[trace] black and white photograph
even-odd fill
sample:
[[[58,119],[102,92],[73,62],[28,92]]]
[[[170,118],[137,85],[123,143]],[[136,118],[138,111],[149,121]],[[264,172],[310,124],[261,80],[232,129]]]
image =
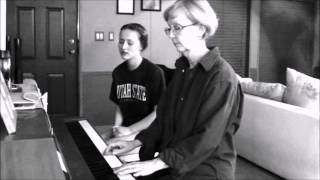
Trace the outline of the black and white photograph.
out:
[[[320,180],[320,0],[0,0],[0,179],[9,180],[224,180]]]
[[[161,0],[141,0],[141,10],[144,11],[161,11]]]
[[[134,13],[135,7],[134,9],[135,3],[134,4],[135,0],[117,0],[117,14],[124,14],[133,15]]]

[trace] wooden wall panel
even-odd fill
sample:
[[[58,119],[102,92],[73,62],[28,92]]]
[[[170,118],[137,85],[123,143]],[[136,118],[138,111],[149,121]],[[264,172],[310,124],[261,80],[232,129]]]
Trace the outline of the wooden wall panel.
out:
[[[95,125],[112,125],[114,122],[114,118],[115,106],[113,102],[109,100],[109,96],[112,80],[112,76],[111,72],[87,72],[83,74],[83,89],[82,98],[83,100],[81,116],[86,117],[91,124]]]

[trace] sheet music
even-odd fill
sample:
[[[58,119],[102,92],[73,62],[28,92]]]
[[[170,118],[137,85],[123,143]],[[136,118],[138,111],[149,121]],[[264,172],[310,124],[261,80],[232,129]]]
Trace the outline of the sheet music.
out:
[[[25,110],[30,109],[41,108],[44,106],[41,101],[42,99],[40,90],[37,86],[35,81],[32,79],[25,79],[23,84],[13,84],[16,86],[21,89],[22,89],[22,91],[12,92],[10,93],[14,106],[16,110]],[[28,84],[28,82],[32,82],[32,84]]]

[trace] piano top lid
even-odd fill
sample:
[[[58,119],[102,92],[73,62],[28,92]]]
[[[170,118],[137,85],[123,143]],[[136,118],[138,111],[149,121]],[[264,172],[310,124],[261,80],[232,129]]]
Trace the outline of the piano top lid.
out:
[[[51,126],[50,121],[47,114],[44,110],[39,108],[39,109],[28,110],[18,111],[17,125],[15,133],[10,135],[5,131],[1,131],[0,133],[1,141],[15,140],[26,139],[43,138],[52,137],[51,132]],[[4,124],[0,123],[1,127],[2,126]],[[3,127],[0,128],[3,129]]]
[[[40,139],[28,139],[12,141],[1,141],[1,179],[55,179],[59,180],[65,179],[65,177],[59,163],[54,141],[52,138],[44,138]]]

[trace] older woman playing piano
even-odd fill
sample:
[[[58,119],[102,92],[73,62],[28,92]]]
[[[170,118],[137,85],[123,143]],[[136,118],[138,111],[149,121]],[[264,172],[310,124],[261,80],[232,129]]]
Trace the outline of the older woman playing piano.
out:
[[[152,179],[229,179],[234,179],[236,156],[234,141],[234,135],[239,127],[242,110],[243,95],[235,73],[231,66],[220,55],[218,48],[207,48],[205,39],[214,34],[218,26],[218,20],[214,11],[206,0],[178,0],[164,12],[164,18],[167,22],[169,27],[165,28],[165,32],[182,56],[176,60],[176,71],[172,80],[159,102],[157,110],[157,117],[150,127],[138,134],[134,141],[117,141],[109,142],[104,154],[110,154],[119,155],[141,145],[140,156],[141,161],[126,164],[114,170],[115,174],[130,174]]]

